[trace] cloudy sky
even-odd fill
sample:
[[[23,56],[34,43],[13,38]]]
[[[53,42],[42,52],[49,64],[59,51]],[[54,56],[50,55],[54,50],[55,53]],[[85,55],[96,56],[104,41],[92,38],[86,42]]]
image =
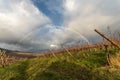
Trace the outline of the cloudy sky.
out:
[[[110,29],[119,31],[120,21],[120,0],[0,0],[0,47],[3,48],[14,50],[28,51],[32,51],[36,52],[49,49],[51,47],[61,48],[59,47],[64,44],[69,46],[83,44],[81,43],[86,43],[89,41],[96,41],[101,40],[97,38],[100,37],[94,31],[94,29],[98,29],[104,31],[102,32],[106,32],[107,26],[110,26]]]

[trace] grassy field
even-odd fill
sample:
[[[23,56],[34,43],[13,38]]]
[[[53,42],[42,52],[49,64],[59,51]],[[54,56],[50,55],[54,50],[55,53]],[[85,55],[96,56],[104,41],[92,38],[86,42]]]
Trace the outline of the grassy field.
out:
[[[100,50],[98,48],[95,52],[95,50],[88,51],[90,50],[81,51],[77,52],[71,52],[72,56],[66,53],[67,54],[57,54],[56,57],[46,57],[31,59],[27,59],[17,62],[12,63],[8,65],[4,68],[0,67],[0,80],[120,80],[120,69],[118,65],[117,64],[116,65],[114,60],[114,62],[111,66],[107,66],[107,62],[105,50],[104,49]],[[114,59],[116,55],[119,54],[117,49],[113,49],[109,48],[110,54],[111,54],[111,58],[114,57]]]

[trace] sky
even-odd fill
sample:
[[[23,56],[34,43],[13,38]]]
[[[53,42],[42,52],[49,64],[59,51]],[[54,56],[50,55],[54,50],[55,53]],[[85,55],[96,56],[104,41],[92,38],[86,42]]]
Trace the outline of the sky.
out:
[[[107,30],[108,25],[110,28],[108,29],[113,30],[110,32],[115,32],[120,31],[119,25],[120,19],[120,0],[0,0],[0,47],[12,50],[26,51],[33,52],[39,52],[49,50],[50,48],[57,49],[61,48],[61,46],[71,47],[72,46],[90,43],[91,42],[98,42],[103,39],[100,36],[94,32],[94,29],[98,29],[105,33],[109,35],[109,34]]]

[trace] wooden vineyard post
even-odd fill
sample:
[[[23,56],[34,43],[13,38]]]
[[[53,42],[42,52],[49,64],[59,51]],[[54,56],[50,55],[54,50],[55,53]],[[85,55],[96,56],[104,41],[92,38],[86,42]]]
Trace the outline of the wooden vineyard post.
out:
[[[111,63],[110,58],[110,54],[108,49],[108,45],[103,45],[105,46],[106,56],[107,54],[107,59],[108,67]]]
[[[7,66],[7,60],[6,51],[1,51],[0,49],[0,61],[3,68],[5,67],[6,64]]]
[[[120,45],[119,45],[114,41],[107,36],[101,32],[95,29],[95,33],[96,31],[97,33],[108,41],[113,45],[120,49]]]
[[[62,45],[64,44],[61,44],[61,46],[64,50],[65,48],[65,50],[69,55],[73,57],[73,56],[69,50]]]
[[[54,52],[53,52],[51,48],[50,51],[54,57],[58,59]]]
[[[110,38],[101,32],[95,29],[95,33],[96,32],[101,36],[111,43],[113,45],[120,49],[120,45]],[[107,58],[108,64],[109,66],[111,62],[110,61],[110,54],[108,50],[108,45],[105,45],[106,52],[107,54]]]

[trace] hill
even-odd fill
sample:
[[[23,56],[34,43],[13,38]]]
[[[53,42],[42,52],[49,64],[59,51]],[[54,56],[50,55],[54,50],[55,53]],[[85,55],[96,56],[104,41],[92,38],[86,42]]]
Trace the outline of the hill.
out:
[[[7,66],[4,68],[0,67],[0,80],[120,80],[120,74],[119,61],[116,60],[119,60],[119,50],[113,47],[109,47],[109,51],[110,55],[111,64],[110,66],[106,65],[108,64],[106,56],[106,52],[104,48],[100,49],[91,49],[90,51],[88,50],[75,51],[71,52],[71,56],[67,51],[66,54],[55,54],[55,56],[44,56],[39,58],[27,59],[22,60],[17,62],[11,63]]]

